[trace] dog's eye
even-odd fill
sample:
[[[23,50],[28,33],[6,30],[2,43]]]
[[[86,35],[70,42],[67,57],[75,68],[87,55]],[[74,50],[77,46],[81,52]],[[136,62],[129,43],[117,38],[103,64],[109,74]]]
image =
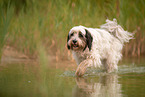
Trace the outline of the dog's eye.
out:
[[[73,33],[71,34],[69,35],[72,36],[75,34]]]
[[[79,32],[79,37],[83,37],[84,36],[80,33]]]

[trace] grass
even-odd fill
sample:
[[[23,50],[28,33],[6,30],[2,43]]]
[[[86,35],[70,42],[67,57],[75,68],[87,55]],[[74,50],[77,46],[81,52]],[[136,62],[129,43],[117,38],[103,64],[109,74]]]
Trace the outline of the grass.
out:
[[[145,15],[144,11],[145,7],[145,1],[141,0],[140,1],[134,0],[133,2],[129,1],[131,0],[123,1],[124,0],[120,1],[120,16],[119,18],[121,22],[120,22],[127,30],[132,32],[135,33],[135,39],[128,45],[126,45],[124,52],[124,53],[127,57],[129,53],[132,56],[140,56],[144,54],[145,52],[144,47],[145,49],[145,32],[144,34],[145,28],[145,21],[144,19]]]
[[[1,32],[0,37],[0,60],[1,58],[3,46],[5,45],[6,40],[8,37],[7,36],[8,30],[12,16],[13,16],[13,11],[14,13],[13,8],[12,9],[8,3],[8,5],[6,10],[6,14],[4,11],[2,7],[2,5],[0,5],[0,15],[1,13],[0,18],[0,34]]]
[[[103,23],[105,22],[106,18],[113,19],[113,18],[117,18],[118,22],[127,30],[131,32],[136,32],[136,37],[138,37],[129,44],[125,46],[124,54],[127,56],[129,55],[134,56],[139,56],[144,53],[145,53],[145,49],[144,42],[145,44],[144,35],[145,37],[144,31],[145,23],[144,19],[145,15],[144,10],[145,5],[145,1],[143,0],[110,0],[112,1],[104,0],[99,0],[95,1],[91,0],[90,1],[86,0],[79,0],[81,1],[73,0],[42,0],[41,3],[37,0],[22,0],[24,1],[11,0],[11,6],[13,10],[14,8],[15,13],[13,17],[8,15],[12,20],[10,25],[7,24],[6,28],[10,27],[9,28],[7,32],[10,34],[3,34],[3,38],[2,40],[6,40],[4,38],[7,35],[8,39],[6,43],[1,42],[4,46],[4,44],[9,45],[14,47],[19,51],[23,52],[28,55],[32,57],[36,57],[40,55],[39,52],[41,48],[45,48],[45,52],[53,55],[58,57],[60,59],[64,59],[67,55],[68,54],[63,51],[67,52],[65,45],[66,45],[66,39],[68,32],[73,26],[78,25],[82,25],[90,27],[98,27]],[[3,6],[3,10],[5,10],[7,5],[8,0],[1,0],[1,6]],[[9,13],[10,9],[6,11],[3,11]],[[2,28],[1,32],[5,31]],[[20,4],[22,6],[17,6]],[[7,17],[5,16],[5,18],[9,18]],[[2,26],[3,22],[1,22]]]

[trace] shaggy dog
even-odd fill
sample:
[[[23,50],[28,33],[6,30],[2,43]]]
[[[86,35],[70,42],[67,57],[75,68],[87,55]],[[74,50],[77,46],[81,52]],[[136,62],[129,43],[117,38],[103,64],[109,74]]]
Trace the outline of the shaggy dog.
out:
[[[78,66],[78,67],[75,74],[78,76],[80,76],[84,75],[85,72],[88,67],[93,67],[91,66],[98,67],[104,67],[104,68],[107,72],[111,72],[118,69],[117,65],[122,56],[121,51],[125,42],[129,42],[129,40],[133,38],[133,34],[126,31],[119,25],[117,23],[116,19],[113,19],[113,21],[111,21],[107,19],[105,24],[101,25],[100,29],[96,28],[89,28],[82,26],[76,26],[71,29],[68,35],[67,44],[67,48],[71,50],[74,58]]]

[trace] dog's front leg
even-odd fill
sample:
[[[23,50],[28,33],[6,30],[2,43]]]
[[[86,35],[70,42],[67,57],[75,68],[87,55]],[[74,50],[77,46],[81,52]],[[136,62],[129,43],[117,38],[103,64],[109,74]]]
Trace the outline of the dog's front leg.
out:
[[[75,71],[75,75],[80,77],[84,75],[86,71],[87,68],[91,66],[92,62],[92,60],[91,59],[87,59],[83,61],[82,61],[77,68],[76,73]]]

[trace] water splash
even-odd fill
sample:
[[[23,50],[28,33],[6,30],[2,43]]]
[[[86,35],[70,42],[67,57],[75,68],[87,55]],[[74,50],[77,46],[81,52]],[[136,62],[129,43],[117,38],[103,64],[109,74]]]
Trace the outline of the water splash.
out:
[[[106,73],[104,70],[92,68],[89,68],[85,74],[84,73],[84,77],[88,77],[87,76],[91,77],[102,76],[110,74],[122,74],[135,73],[139,73],[137,74],[141,73],[145,73],[145,66],[137,66],[133,64],[131,65],[123,65],[119,66],[119,67],[118,71],[110,73]],[[65,71],[64,73],[59,76],[66,77],[75,77],[75,71]]]

